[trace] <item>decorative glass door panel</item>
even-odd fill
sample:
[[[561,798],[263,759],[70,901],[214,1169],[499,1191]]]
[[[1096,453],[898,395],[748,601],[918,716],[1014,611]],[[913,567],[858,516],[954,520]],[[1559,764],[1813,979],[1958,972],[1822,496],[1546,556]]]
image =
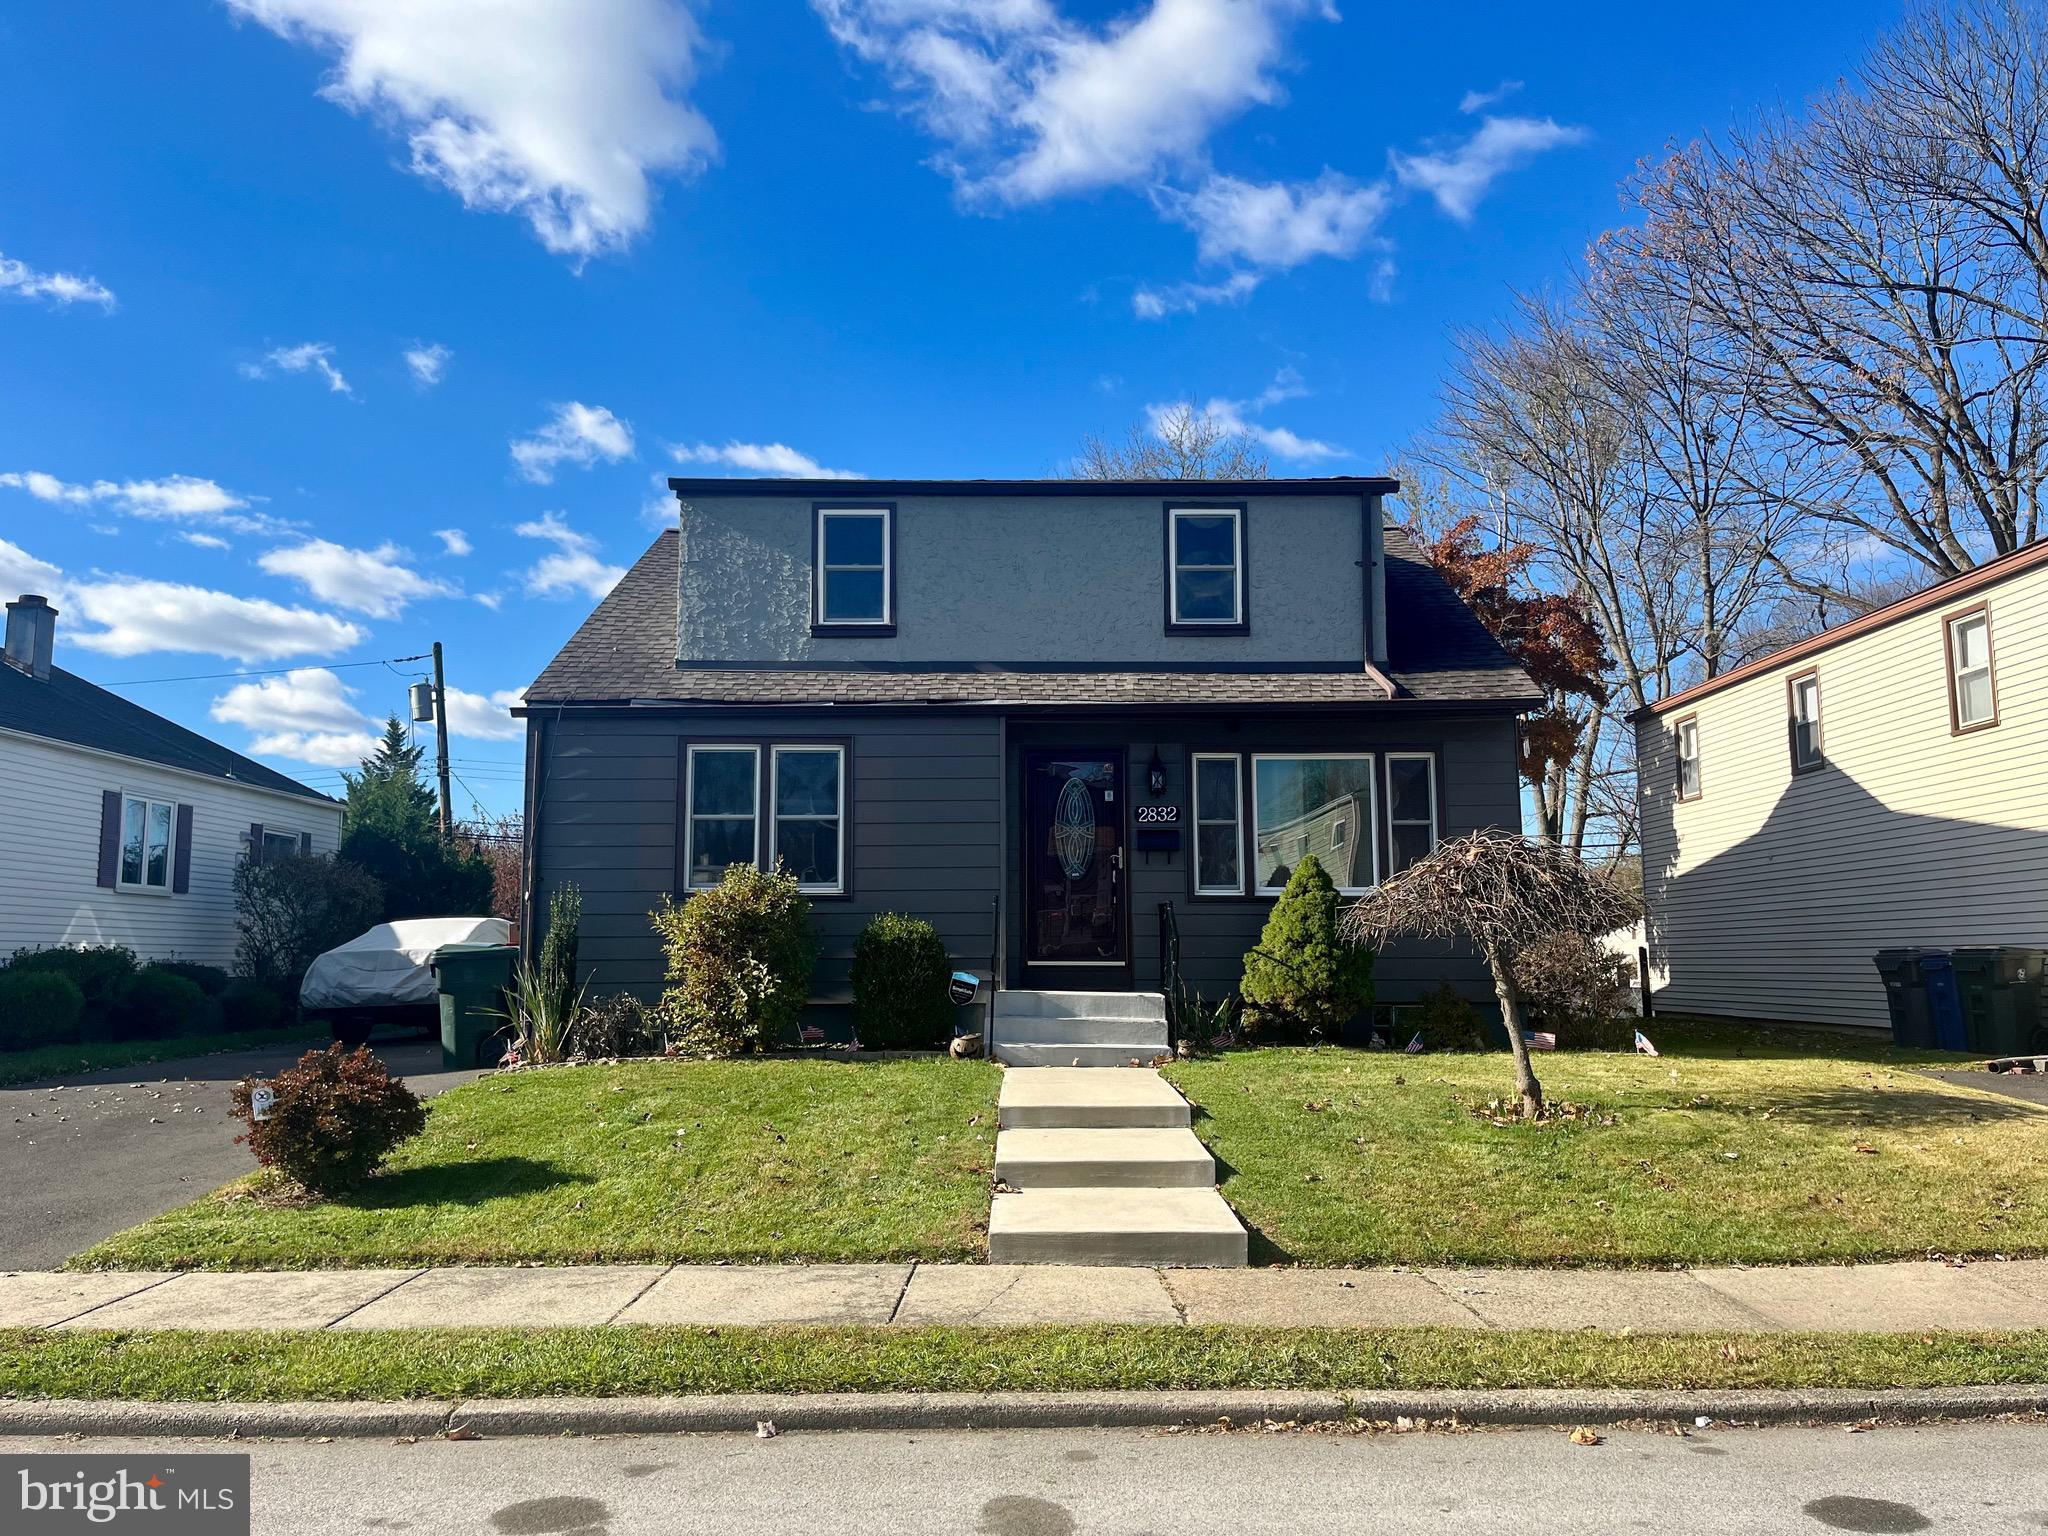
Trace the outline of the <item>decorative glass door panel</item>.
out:
[[[1031,753],[1026,755],[1027,801],[1027,960],[1037,964],[1121,965],[1124,960],[1124,801],[1121,758],[1103,755]]]

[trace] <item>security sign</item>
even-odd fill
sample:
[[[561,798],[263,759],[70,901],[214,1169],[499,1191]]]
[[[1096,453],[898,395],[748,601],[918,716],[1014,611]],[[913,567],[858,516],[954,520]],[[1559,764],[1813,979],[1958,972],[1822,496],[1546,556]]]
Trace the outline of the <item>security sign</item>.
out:
[[[268,1084],[256,1084],[251,1087],[251,1121],[261,1122],[270,1118],[274,1108],[275,1092]]]

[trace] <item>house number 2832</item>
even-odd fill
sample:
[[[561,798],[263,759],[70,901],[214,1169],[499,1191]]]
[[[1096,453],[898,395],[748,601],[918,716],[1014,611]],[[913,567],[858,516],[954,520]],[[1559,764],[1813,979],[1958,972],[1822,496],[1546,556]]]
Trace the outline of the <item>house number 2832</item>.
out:
[[[1180,807],[1176,804],[1163,804],[1161,805],[1141,805],[1136,808],[1135,819],[1138,825],[1178,825],[1180,818]]]

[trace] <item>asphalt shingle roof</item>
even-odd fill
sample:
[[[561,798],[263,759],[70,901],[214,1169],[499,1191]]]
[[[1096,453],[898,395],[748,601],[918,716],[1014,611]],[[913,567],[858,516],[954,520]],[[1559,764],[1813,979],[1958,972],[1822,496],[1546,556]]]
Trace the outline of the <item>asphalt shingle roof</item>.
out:
[[[0,728],[323,802],[330,797],[168,720],[73,673],[53,666],[47,679],[37,679],[8,663],[0,663]]]
[[[650,701],[705,705],[754,704],[1279,705],[1386,704],[1388,692],[1366,671],[1248,671],[1022,670],[992,666],[967,670],[764,668],[678,665],[675,656],[678,534],[664,531],[573,635],[526,693],[526,704]],[[1525,706],[1541,700],[1533,684],[1426,563],[1401,528],[1389,525],[1386,539],[1390,668],[1398,699]]]

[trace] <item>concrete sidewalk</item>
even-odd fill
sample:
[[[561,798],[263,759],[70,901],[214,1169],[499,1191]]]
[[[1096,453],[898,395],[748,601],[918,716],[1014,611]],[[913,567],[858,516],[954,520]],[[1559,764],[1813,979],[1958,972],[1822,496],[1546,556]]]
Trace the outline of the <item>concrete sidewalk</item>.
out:
[[[153,1273],[0,1273],[0,1326],[87,1329],[409,1329],[439,1326],[557,1327],[619,1324],[758,1325],[814,1324],[1012,1326],[1036,1324],[1206,1324],[1375,1328],[1582,1329],[1712,1333],[1786,1331],[1860,1333],[2000,1330],[2048,1327],[2048,1259],[1951,1265],[1932,1263],[1680,1270],[1278,1269],[1229,1270],[910,1264],[722,1266],[624,1266]]]

